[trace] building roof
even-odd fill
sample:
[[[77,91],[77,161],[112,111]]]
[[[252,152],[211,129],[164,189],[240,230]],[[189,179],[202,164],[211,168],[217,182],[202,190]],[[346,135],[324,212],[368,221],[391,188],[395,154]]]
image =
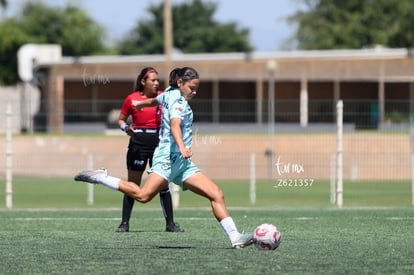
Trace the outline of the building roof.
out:
[[[371,80],[376,81],[380,79],[387,81],[414,81],[414,58],[411,58],[413,50],[404,48],[394,49],[377,47],[357,50],[323,50],[301,51],[258,52],[244,53],[210,53],[190,54],[174,53],[168,61],[167,55],[159,54],[155,55],[107,56],[96,56],[62,57],[59,61],[44,62],[38,63],[35,68],[49,68],[54,72],[70,79],[82,77],[84,70],[87,70],[89,74],[103,74],[112,79],[118,78],[123,79],[130,78],[135,79],[136,75],[140,68],[147,66],[157,67],[161,77],[169,76],[169,72],[173,67],[190,66],[196,68],[204,79],[237,80],[250,80],[267,79],[273,72],[275,77],[281,80],[297,80],[303,78],[311,80]]]

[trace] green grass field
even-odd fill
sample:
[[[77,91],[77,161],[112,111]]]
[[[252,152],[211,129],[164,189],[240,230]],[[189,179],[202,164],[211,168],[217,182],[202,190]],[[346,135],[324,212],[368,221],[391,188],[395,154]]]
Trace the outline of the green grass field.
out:
[[[99,208],[120,208],[122,194],[100,186],[94,186],[94,204],[91,206],[87,204],[87,183],[74,182],[71,178],[24,178],[18,177],[13,180],[13,207],[17,209],[38,208],[78,209]],[[249,197],[249,181],[215,181],[225,193],[226,202],[229,207],[303,208],[328,207],[335,207],[330,202],[330,194],[329,181],[315,180],[311,186],[305,187],[294,186],[288,187],[278,187],[278,180],[269,181],[263,180],[257,182],[256,193],[256,205],[251,205]],[[411,182],[407,181],[357,181],[344,183],[344,207],[411,207]],[[180,192],[180,207],[209,207],[209,202],[190,192]],[[140,204],[140,208],[159,208],[158,198],[153,201],[145,205]],[[0,197],[5,197],[5,181],[0,179]]]
[[[14,184],[14,210],[0,209],[0,274],[414,274],[414,210],[411,204],[411,186],[408,181],[384,182],[345,182],[344,209],[338,209],[329,202],[329,183],[315,181],[311,187],[284,187],[274,188],[274,182],[260,181],[257,186],[257,202],[254,206],[249,203],[248,182],[217,181],[225,193],[228,206],[239,230],[252,231],[259,223],[269,222],[278,226],[282,234],[282,243],[276,251],[260,251],[252,247],[236,250],[230,248],[230,243],[219,225],[214,219],[207,201],[189,192],[181,192],[180,208],[175,211],[175,219],[187,231],[183,233],[166,233],[158,199],[146,205],[136,204],[131,222],[131,232],[123,234],[113,232],[120,221],[121,194],[99,186],[95,187],[95,205],[86,204],[86,184],[76,183],[69,179],[34,179],[16,178]],[[0,181],[0,196],[4,197],[4,181]]]

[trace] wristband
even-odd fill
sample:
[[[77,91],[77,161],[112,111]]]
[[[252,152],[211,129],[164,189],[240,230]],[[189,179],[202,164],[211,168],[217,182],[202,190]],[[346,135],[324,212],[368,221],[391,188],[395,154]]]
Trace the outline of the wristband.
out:
[[[129,129],[129,125],[125,123],[123,123],[120,127],[121,130],[125,132]]]

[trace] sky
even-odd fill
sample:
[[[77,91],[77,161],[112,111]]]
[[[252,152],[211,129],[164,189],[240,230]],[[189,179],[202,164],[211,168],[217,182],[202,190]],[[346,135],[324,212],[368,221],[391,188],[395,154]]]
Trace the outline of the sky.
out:
[[[290,37],[294,35],[296,27],[287,23],[286,18],[304,7],[296,0],[256,0],[252,1],[244,0],[203,0],[218,4],[214,19],[222,23],[236,22],[239,28],[245,28],[249,29],[249,37],[251,45],[259,52],[264,52],[284,50],[284,45]],[[125,37],[128,33],[137,23],[141,19],[149,18],[147,10],[151,4],[159,4],[164,0],[118,0],[114,1],[92,0],[40,0],[50,6],[64,6],[68,3],[74,4],[86,10],[91,17],[106,29],[107,35],[109,39],[115,41]],[[26,2],[39,0],[9,0],[9,5],[5,13],[6,16],[11,16],[17,13],[22,5]],[[178,4],[190,0],[170,0],[171,5]]]

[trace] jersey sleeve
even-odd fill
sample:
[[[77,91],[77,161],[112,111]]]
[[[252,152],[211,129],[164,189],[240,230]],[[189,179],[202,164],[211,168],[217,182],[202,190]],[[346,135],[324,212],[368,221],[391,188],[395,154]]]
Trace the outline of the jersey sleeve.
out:
[[[164,92],[165,93],[158,94],[156,98],[157,102],[161,105],[164,105],[165,99],[166,101],[166,93]]]
[[[127,116],[131,114],[131,109],[132,105],[131,100],[129,95],[128,97],[126,97],[121,108],[120,112],[125,115],[127,115]]]

